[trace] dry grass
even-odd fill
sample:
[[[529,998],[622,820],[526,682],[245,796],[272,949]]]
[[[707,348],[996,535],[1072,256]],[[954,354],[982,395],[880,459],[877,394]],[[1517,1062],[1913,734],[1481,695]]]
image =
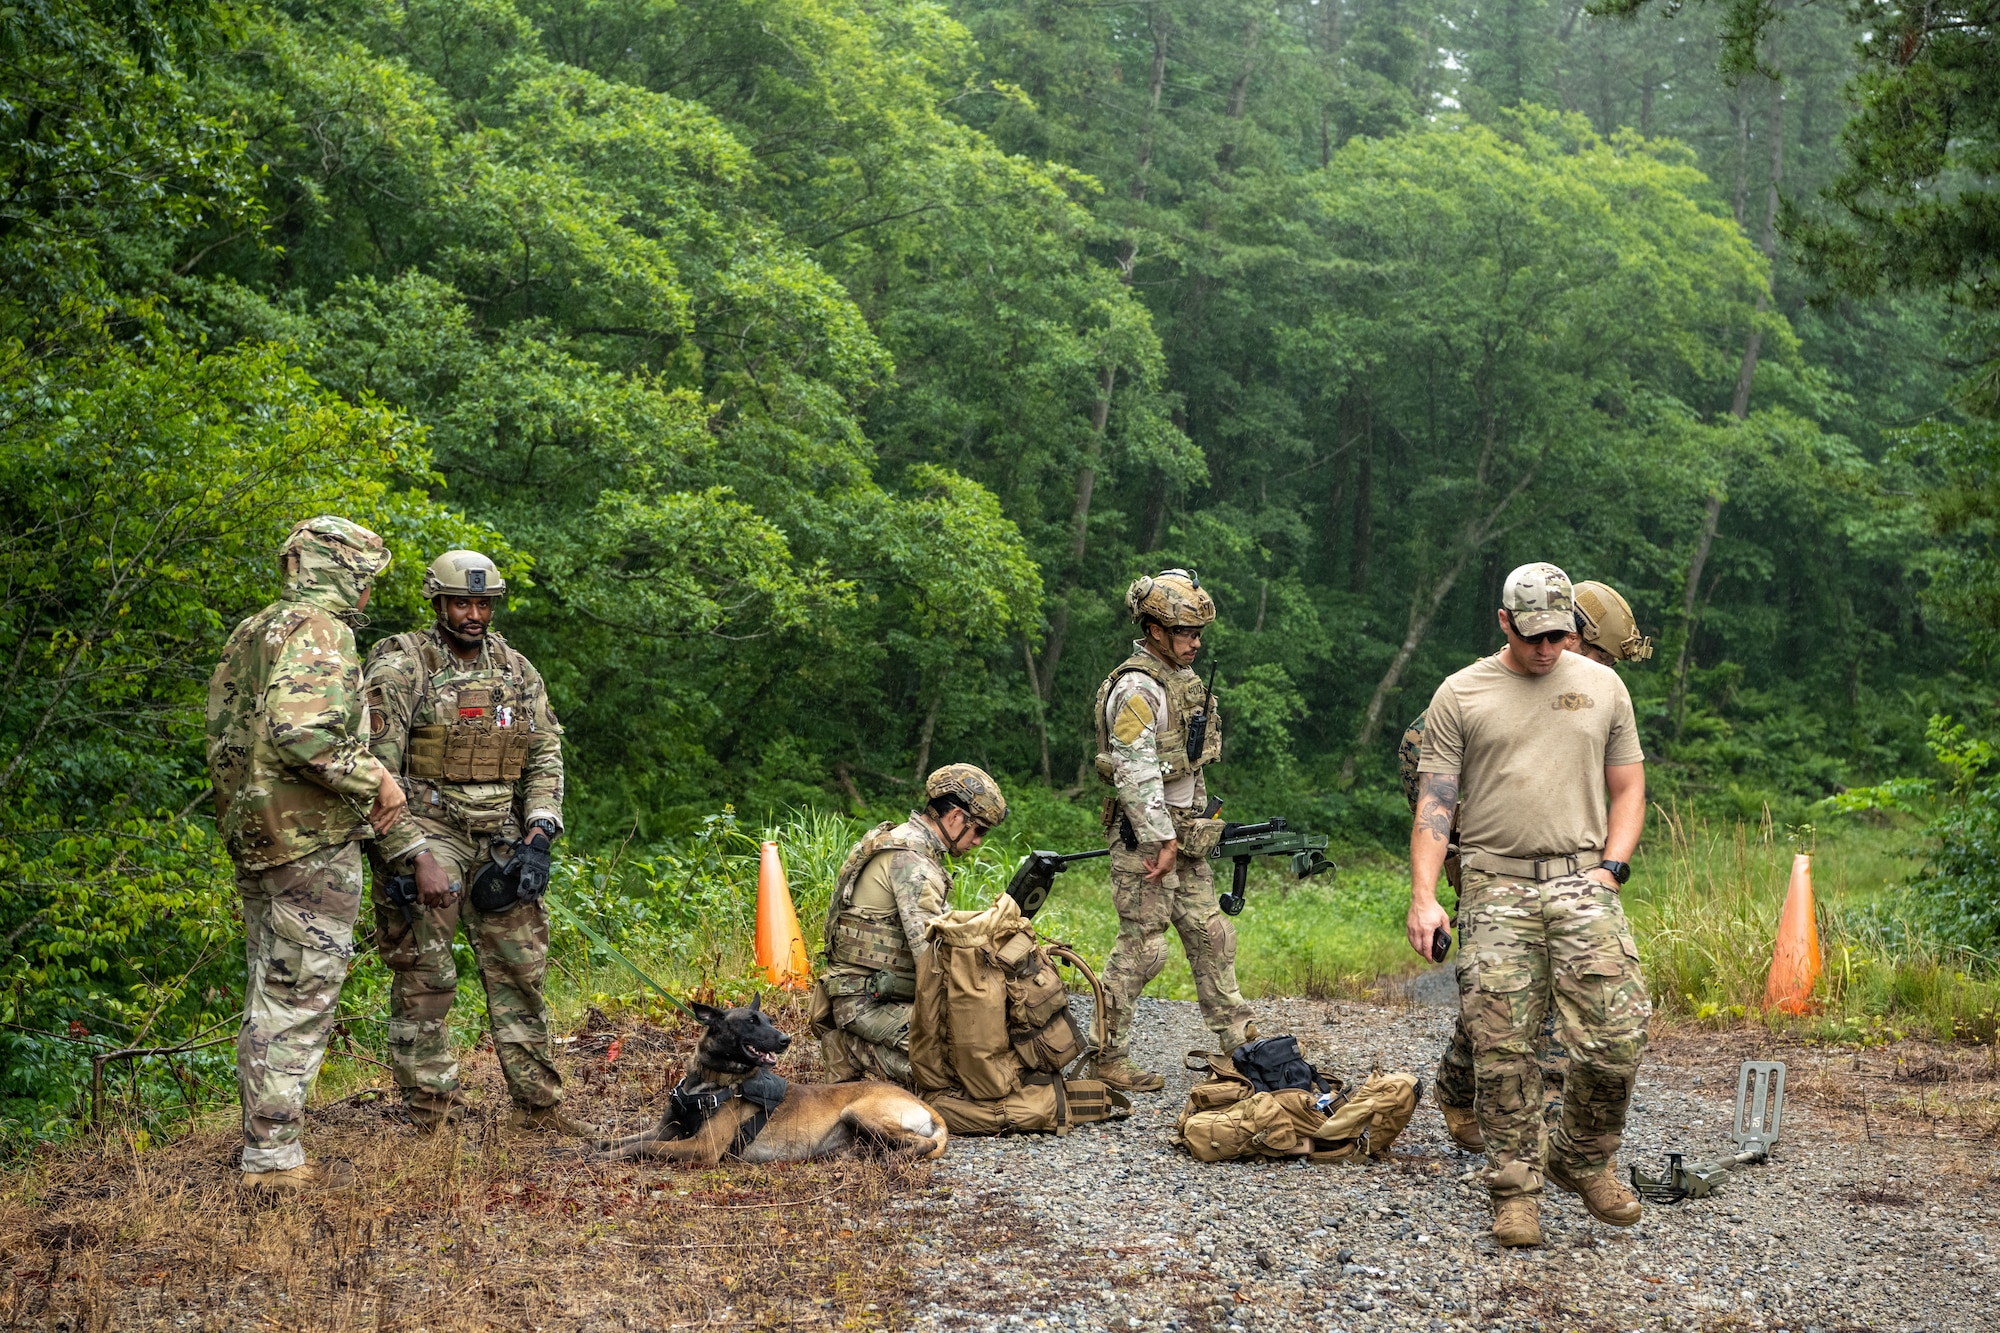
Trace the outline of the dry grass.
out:
[[[484,1092],[481,1114],[455,1134],[419,1138],[384,1100],[363,1093],[312,1111],[307,1137],[313,1157],[352,1161],[364,1184],[350,1195],[258,1206],[237,1200],[234,1126],[209,1123],[171,1144],[140,1152],[116,1138],[47,1155],[0,1187],[0,1328],[403,1330],[890,1327],[911,1288],[907,1233],[934,1208],[929,1169],[862,1161],[708,1168],[586,1161],[577,1145],[514,1137],[501,1128],[507,1102],[490,1052],[466,1062],[466,1083]],[[629,1129],[654,1117],[693,1048],[694,1029],[598,1025],[569,1045],[563,1068],[577,1113]],[[808,1040],[783,1070],[789,1078],[818,1077]]]

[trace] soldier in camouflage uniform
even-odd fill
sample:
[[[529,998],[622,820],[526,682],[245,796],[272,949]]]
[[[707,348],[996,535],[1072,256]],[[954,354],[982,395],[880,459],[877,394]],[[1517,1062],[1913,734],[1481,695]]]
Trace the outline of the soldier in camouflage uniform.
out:
[[[999,785],[983,770],[968,764],[951,764],[932,772],[926,783],[926,807],[901,824],[882,823],[853,846],[838,875],[823,930],[824,968],[811,996],[812,1023],[830,1073],[838,1080],[872,1076],[912,1087],[909,1027],[918,960],[930,947],[925,928],[931,920],[949,910],[952,881],[944,859],[973,850],[1008,813]]]
[[[1574,584],[1573,593],[1579,631],[1566,640],[1565,648],[1607,666],[1650,658],[1652,651],[1651,639],[1638,634],[1631,608],[1622,596],[1606,584],[1587,581]],[[1454,1027],[1433,1082],[1434,1095],[1452,1140],[1468,1152],[1483,1152],[1484,1144],[1474,1109],[1475,1093],[1472,1046],[1462,1018]],[[1544,1117],[1552,1125],[1560,1114],[1560,1088],[1568,1066],[1567,1055],[1554,1033],[1555,1013],[1551,1006],[1538,1040],[1535,1057],[1541,1068],[1549,1096]],[[1421,713],[1406,729],[1398,750],[1400,775],[1413,815],[1418,803],[1417,768],[1425,719]],[[1461,879],[1455,826],[1444,864],[1445,878],[1457,892]]]
[[[452,943],[463,927],[485,991],[489,1028],[513,1105],[509,1123],[513,1128],[595,1138],[597,1127],[571,1118],[561,1109],[562,1081],[552,1060],[544,989],[549,931],[545,902],[549,847],[562,830],[564,777],[559,726],[537,669],[489,628],[495,603],[507,586],[490,560],[475,551],[450,551],[429,565],[423,587],[438,617],[427,630],[388,637],[374,647],[365,669],[372,751],[400,779],[409,803],[396,854],[378,857],[373,895],[379,953],[393,973],[388,1032],[392,1065],[411,1120],[421,1131],[436,1130],[465,1114],[447,1020],[459,984]],[[412,881],[417,903],[397,903],[389,890]]]
[[[1115,789],[1103,807],[1119,933],[1104,968],[1105,1045],[1094,1057],[1094,1075],[1117,1089],[1146,1092],[1160,1090],[1165,1080],[1130,1061],[1130,1038],[1137,1002],[1145,986],[1165,967],[1168,923],[1172,922],[1188,959],[1204,1020],[1226,1052],[1255,1034],[1250,1011],[1237,983],[1235,927],[1219,909],[1208,857],[1220,835],[1222,821],[1206,817],[1208,802],[1203,769],[1221,755],[1220,714],[1192,666],[1216,608],[1193,573],[1172,569],[1133,582],[1125,601],[1143,636],[1101,686],[1096,699],[1097,771]]]
[[[245,1012],[236,1047],[243,1117],[242,1184],[251,1189],[341,1189],[353,1184],[353,1169],[342,1163],[307,1165],[301,1135],[306,1090],[322,1063],[338,999],[349,969],[362,886],[361,841],[385,832],[393,849],[404,802],[402,790],[364,744],[360,662],[353,637],[375,580],[391,562],[379,536],[343,518],[324,516],[295,525],[280,551],[284,590],[279,600],[237,625],[208,684],[206,746],[219,832],[235,864],[246,936]]]
[[[1568,577],[1552,565],[1534,563],[1509,574],[1498,616],[1508,646],[1447,678],[1427,709],[1419,765],[1419,801],[1411,836],[1412,890],[1406,929],[1412,948],[1427,955],[1433,933],[1448,922],[1434,892],[1454,822],[1461,846],[1461,1017],[1473,1049],[1477,1117],[1486,1147],[1494,1236],[1504,1247],[1540,1244],[1538,1205],[1544,1177],[1579,1197],[1592,1216],[1611,1225],[1631,1225],[1642,1215],[1639,1202],[1618,1180],[1613,1165],[1645,1040],[1650,1003],[1619,897],[1645,819],[1644,765],[1630,698],[1615,672],[1561,646],[1576,630]],[[1542,1076],[1533,1056],[1535,1032],[1552,1004],[1571,1057],[1560,1122],[1542,1143]]]

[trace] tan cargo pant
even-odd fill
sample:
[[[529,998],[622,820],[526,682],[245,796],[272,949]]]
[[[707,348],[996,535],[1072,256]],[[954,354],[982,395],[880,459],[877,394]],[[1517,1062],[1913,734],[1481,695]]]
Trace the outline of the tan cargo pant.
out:
[[[242,1169],[247,1172],[290,1170],[306,1163],[301,1137],[307,1087],[319,1071],[353,953],[353,927],[359,912],[363,880],[363,855],[359,843],[349,842],[271,869],[236,874],[244,922],[247,966],[244,1015],[236,1044],[239,1091],[243,1114]]]
[[[1571,1063],[1564,1082],[1561,1121],[1548,1136],[1547,1152],[1575,1174],[1588,1176],[1608,1164],[1620,1145],[1633,1082],[1644,1050],[1651,1009],[1633,938],[1616,891],[1582,874],[1536,883],[1467,869],[1460,911],[1464,956],[1459,975],[1462,1020],[1473,1049],[1477,1119],[1486,1144],[1486,1183],[1495,1198],[1540,1193],[1543,1083],[1534,1040],[1551,1005]]]
[[[1146,985],[1164,969],[1167,956],[1166,930],[1170,922],[1178,933],[1192,973],[1204,1022],[1224,1042],[1239,1041],[1252,1012],[1241,994],[1235,970],[1236,936],[1233,924],[1219,909],[1209,859],[1179,856],[1174,870],[1158,882],[1145,878],[1145,867],[1158,856],[1161,843],[1144,841],[1131,851],[1114,832],[1110,846],[1111,881],[1120,928],[1102,975],[1106,1009],[1105,1057],[1127,1056],[1137,1002]]]
[[[460,883],[461,893],[447,907],[413,907],[414,927],[404,919],[401,909],[387,899],[382,868],[378,863],[372,895],[380,957],[392,971],[388,1041],[394,1076],[409,1108],[442,1112],[458,1097],[460,1065],[451,1049],[448,1019],[459,984],[452,944],[462,927],[472,951],[484,990],[489,1028],[513,1103],[528,1109],[550,1106],[562,1100],[562,1080],[552,1060],[544,989],[549,937],[548,910],[543,902],[528,902],[489,916],[470,903],[470,882],[486,862],[486,837],[474,838],[450,826],[420,818],[429,849],[450,880]],[[519,836],[510,823],[503,836]]]

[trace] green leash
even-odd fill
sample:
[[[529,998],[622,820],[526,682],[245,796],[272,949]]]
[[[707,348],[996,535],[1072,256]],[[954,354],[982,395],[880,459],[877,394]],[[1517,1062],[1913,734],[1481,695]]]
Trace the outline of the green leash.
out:
[[[597,931],[559,900],[546,897],[545,902],[560,911],[564,918],[661,996],[691,1019],[701,1021],[691,1008],[641,969]]]

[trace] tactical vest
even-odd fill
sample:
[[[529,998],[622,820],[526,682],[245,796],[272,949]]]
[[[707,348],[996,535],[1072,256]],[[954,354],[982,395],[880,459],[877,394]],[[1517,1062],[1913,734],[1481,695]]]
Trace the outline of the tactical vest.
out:
[[[500,669],[463,674],[455,684],[455,716],[449,721],[412,726],[404,753],[404,773],[409,777],[452,783],[510,783],[519,780],[534,736],[532,709],[520,685],[526,674],[526,661],[495,634],[491,639]],[[414,719],[435,694],[435,678],[452,664],[448,654],[425,632],[409,632],[392,637],[397,647],[417,659],[422,674],[418,697],[411,710]]]
[[[935,860],[935,844],[921,834],[904,831],[901,825],[884,822],[864,837],[850,853],[837,878],[823,934],[826,960],[837,966],[859,968],[871,973],[887,971],[914,990],[917,963],[899,921],[871,920],[849,910],[856,885],[868,865],[881,853],[902,850]],[[947,901],[952,879],[945,873]]]
[[[1108,784],[1115,782],[1116,759],[1112,752],[1106,708],[1113,687],[1123,675],[1135,672],[1144,673],[1160,684],[1167,698],[1166,716],[1155,726],[1162,778],[1167,782],[1195,773],[1219,759],[1222,744],[1219,710],[1209,704],[1205,685],[1194,670],[1168,665],[1149,652],[1139,651],[1115,669],[1100,686],[1095,704],[1096,768],[1099,777]],[[1206,709],[1210,716],[1201,752],[1192,762],[1187,755],[1188,730],[1192,717]]]

